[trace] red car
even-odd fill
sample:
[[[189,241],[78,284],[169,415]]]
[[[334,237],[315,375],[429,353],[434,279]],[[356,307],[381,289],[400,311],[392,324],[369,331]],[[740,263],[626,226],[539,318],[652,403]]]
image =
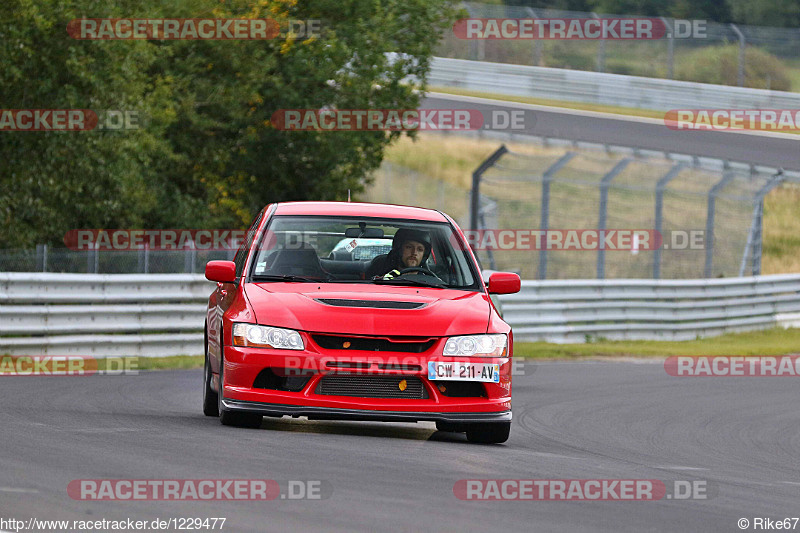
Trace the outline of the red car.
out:
[[[258,428],[263,416],[386,421],[434,421],[439,431],[465,432],[470,442],[505,443],[510,432],[512,331],[494,308],[489,295],[519,292],[521,279],[514,273],[494,272],[485,285],[476,260],[461,230],[450,217],[436,210],[381,204],[325,202],[294,202],[268,205],[254,220],[234,261],[210,261],[205,276],[218,283],[207,308],[203,409],[207,416],[219,416],[222,424]]]

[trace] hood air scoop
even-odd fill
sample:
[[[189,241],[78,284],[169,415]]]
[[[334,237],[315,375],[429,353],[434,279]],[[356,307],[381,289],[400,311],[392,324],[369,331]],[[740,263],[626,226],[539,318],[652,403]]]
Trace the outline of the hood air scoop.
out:
[[[319,298],[314,300],[327,305],[342,307],[375,308],[398,309],[415,309],[424,306],[425,302],[392,301],[370,300],[336,299]]]

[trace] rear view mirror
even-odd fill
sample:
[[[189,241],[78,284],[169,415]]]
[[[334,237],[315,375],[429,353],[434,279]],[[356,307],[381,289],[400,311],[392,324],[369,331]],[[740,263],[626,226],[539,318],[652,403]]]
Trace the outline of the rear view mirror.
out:
[[[225,283],[234,283],[236,276],[235,270],[236,268],[234,261],[216,260],[207,262],[205,270],[205,275],[208,280]]]
[[[519,292],[521,288],[521,281],[518,274],[506,272],[495,272],[490,275],[487,286],[488,292],[492,294],[510,294]]]
[[[356,227],[354,228],[347,228],[345,231],[345,237],[352,238],[384,238],[384,233],[383,229],[379,228],[363,228],[363,234],[361,228]]]

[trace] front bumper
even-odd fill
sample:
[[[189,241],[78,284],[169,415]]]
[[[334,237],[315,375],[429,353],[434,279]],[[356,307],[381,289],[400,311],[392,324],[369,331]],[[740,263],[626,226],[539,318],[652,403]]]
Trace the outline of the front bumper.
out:
[[[464,422],[509,421],[511,414],[511,373],[512,361],[510,354],[501,358],[449,358],[441,355],[441,345],[433,346],[424,353],[414,354],[407,353],[328,350],[306,340],[306,351],[293,351],[225,346],[225,383],[223,394],[224,409],[261,412],[268,416],[302,416],[331,419],[412,421],[421,420]],[[398,376],[398,371],[382,371],[383,363],[401,362],[406,365],[410,361],[418,366],[418,370],[399,373],[418,378],[426,390],[424,398],[374,397],[325,394],[318,393],[318,385],[324,376],[343,373],[353,376]],[[427,361],[465,361],[499,364],[499,383],[482,383],[483,395],[458,397],[443,393],[438,386],[441,382],[427,379]],[[268,389],[253,386],[261,370],[268,369],[309,369],[311,377],[301,391]],[[369,363],[368,368],[342,370],[328,367],[330,362]]]
[[[226,399],[222,401],[224,408],[231,411],[258,413],[264,416],[277,417],[289,416],[296,417],[304,416],[310,419],[323,420],[351,420],[397,422],[440,421],[456,423],[511,422],[512,416],[511,411],[479,413],[384,411],[292,405],[270,404]]]

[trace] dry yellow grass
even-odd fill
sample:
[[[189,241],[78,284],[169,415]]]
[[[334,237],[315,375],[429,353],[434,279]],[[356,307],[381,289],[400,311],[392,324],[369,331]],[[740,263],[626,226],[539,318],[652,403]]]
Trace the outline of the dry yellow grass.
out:
[[[420,133],[415,142],[405,136],[387,150],[386,160],[466,191],[470,188],[472,171],[500,146],[501,142],[495,139],[426,133]],[[786,184],[776,189],[768,195],[765,202],[762,274],[800,273],[800,185]],[[514,152],[535,156],[543,161],[558,158],[565,150],[561,147],[546,147],[536,144],[505,143]],[[571,168],[580,169],[588,179],[608,169],[608,159],[601,153],[592,153],[575,161]],[[699,182],[703,180],[693,174],[691,181]],[[521,203],[525,201],[516,189],[517,197]],[[532,206],[531,211],[538,211],[538,206]]]

